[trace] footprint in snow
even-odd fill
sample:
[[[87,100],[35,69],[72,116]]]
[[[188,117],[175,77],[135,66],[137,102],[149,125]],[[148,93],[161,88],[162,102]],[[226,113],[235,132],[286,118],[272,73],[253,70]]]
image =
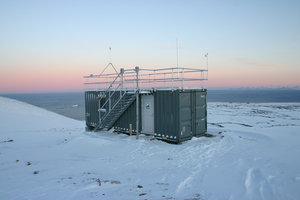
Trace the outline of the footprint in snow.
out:
[[[246,192],[246,197],[247,195],[249,199],[276,199],[274,194],[270,186],[270,185],[269,181],[265,179],[260,169],[258,168],[250,168],[247,172],[247,174],[245,182]]]

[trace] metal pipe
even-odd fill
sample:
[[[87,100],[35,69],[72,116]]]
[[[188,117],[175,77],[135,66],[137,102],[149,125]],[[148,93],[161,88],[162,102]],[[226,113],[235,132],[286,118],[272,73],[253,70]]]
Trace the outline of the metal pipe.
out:
[[[182,87],[184,91],[184,69],[182,69]]]
[[[156,88],[156,84],[155,81],[156,81],[155,76],[155,72],[157,71],[154,71],[154,90]]]
[[[138,83],[139,83],[138,77],[139,71],[139,67],[135,67],[136,72],[137,76],[135,77],[137,77],[136,84],[137,82],[136,98],[136,138],[138,141],[139,137],[139,105],[140,107],[139,102],[139,91],[138,87],[139,87]]]

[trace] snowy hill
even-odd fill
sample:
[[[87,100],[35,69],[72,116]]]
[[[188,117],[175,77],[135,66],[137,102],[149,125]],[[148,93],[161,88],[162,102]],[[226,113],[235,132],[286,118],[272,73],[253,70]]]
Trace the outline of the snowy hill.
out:
[[[214,103],[208,104],[208,133],[215,136],[196,138],[178,145],[171,144],[142,135],[139,140],[124,134],[119,134],[111,132],[84,132],[84,122],[73,120],[31,105],[6,98],[0,97],[0,199],[152,199],[285,199],[300,199],[300,104],[258,104]]]

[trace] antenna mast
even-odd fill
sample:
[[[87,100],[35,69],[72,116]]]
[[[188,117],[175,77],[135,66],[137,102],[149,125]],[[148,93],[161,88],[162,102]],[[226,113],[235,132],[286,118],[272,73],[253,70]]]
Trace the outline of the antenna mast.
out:
[[[109,63],[111,63],[111,47],[109,47]]]
[[[179,78],[179,72],[178,59],[178,38],[176,38],[176,42],[177,56],[177,73],[178,77],[176,78]]]
[[[177,69],[178,67],[178,38],[176,38],[176,42],[177,56]]]
[[[208,54],[209,53],[205,54],[205,56],[207,60],[206,65],[207,63],[207,80],[208,78]]]

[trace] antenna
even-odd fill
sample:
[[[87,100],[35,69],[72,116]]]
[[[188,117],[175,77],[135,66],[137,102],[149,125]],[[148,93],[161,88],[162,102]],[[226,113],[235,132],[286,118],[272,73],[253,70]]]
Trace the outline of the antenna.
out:
[[[109,47],[109,60],[110,58],[109,62],[111,65],[111,47]],[[111,66],[110,69],[109,73],[110,75],[109,74],[110,78],[110,84],[111,82],[111,77],[112,79],[111,74]]]
[[[176,42],[177,56],[177,73],[178,77],[176,78],[179,78],[179,72],[178,59],[178,38],[176,38]]]
[[[109,63],[111,63],[111,47],[109,47]]]
[[[206,59],[207,57],[207,63],[206,61],[207,67],[207,80],[208,78],[208,54],[209,53],[205,54]]]
[[[177,56],[177,69],[178,67],[178,38],[176,38],[176,42]]]

